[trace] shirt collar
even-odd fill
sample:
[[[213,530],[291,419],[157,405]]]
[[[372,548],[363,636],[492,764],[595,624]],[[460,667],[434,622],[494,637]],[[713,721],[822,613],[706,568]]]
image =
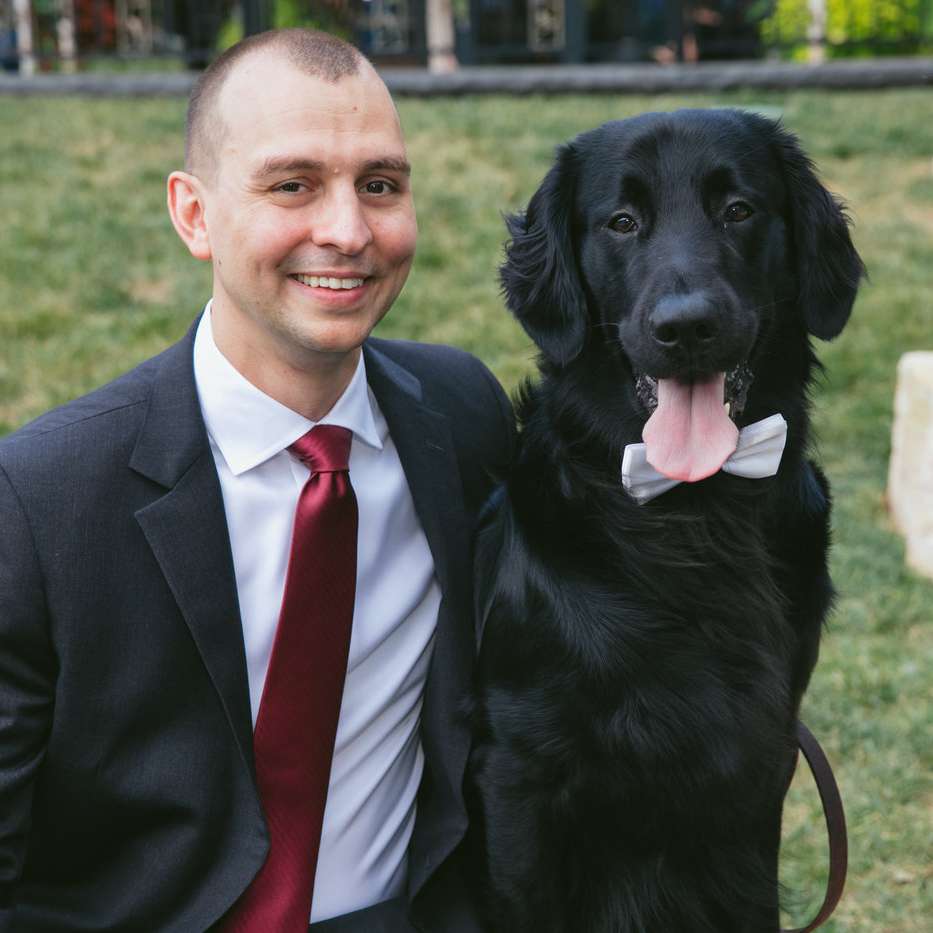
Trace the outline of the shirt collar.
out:
[[[211,323],[211,305],[209,301],[198,325],[194,347],[194,371],[201,408],[209,436],[220,450],[232,473],[239,475],[260,464],[286,448],[318,423],[339,425],[352,431],[355,438],[381,451],[383,446],[375,421],[362,352],[355,372],[348,386],[329,412],[318,422],[313,422],[268,396],[245,378],[219,351],[213,337]]]

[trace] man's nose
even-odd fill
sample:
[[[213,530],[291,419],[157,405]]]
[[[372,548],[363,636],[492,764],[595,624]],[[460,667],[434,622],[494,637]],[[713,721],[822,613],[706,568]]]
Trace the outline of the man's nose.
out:
[[[716,306],[709,296],[701,290],[682,294],[673,294],[662,297],[657,303],[649,319],[650,335],[658,347],[667,350],[678,350],[692,353],[708,349],[720,334],[721,326],[720,316]]]
[[[358,255],[374,238],[355,187],[349,186],[342,186],[328,192],[323,201],[318,204],[312,219],[311,239],[318,247],[330,247],[345,255]]]

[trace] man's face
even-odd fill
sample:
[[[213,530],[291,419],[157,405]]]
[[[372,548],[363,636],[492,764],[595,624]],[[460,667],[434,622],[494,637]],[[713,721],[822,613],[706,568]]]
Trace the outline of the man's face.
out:
[[[414,254],[417,229],[408,174],[406,153],[396,112],[384,85],[368,65],[334,84],[306,74],[272,56],[259,53],[238,65],[222,88],[217,107],[225,130],[218,145],[215,177],[205,182],[205,221],[214,273],[213,313],[234,356],[273,357],[301,368],[318,353],[344,355],[354,352],[395,300],[407,277]]]

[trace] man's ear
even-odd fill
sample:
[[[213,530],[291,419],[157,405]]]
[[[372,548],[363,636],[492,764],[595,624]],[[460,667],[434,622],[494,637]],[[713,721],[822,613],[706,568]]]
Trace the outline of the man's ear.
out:
[[[509,308],[548,360],[560,366],[568,364],[582,352],[586,337],[586,301],[579,276],[571,239],[572,211],[575,183],[575,154],[571,144],[558,149],[556,161],[533,196],[525,213],[506,216],[506,223],[512,240],[506,245],[506,260],[500,269],[500,280]]]
[[[782,164],[790,215],[788,219],[793,247],[793,258],[798,284],[798,301],[810,333],[827,341],[839,334],[849,318],[861,278],[865,275],[865,267],[851,241],[848,218],[842,205],[817,179],[812,162],[803,152],[796,137],[780,127],[777,131],[777,152]]]
[[[169,176],[167,182],[167,205],[174,228],[193,256],[198,259],[209,261],[212,257],[205,218],[205,210],[203,186],[197,177],[182,171],[174,171]]]

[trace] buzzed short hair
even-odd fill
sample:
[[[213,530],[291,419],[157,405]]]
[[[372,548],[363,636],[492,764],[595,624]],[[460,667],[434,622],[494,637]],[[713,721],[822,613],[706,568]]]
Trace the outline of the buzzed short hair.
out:
[[[217,109],[217,101],[224,83],[239,61],[255,52],[273,50],[280,53],[300,71],[334,84],[344,77],[356,74],[365,58],[353,45],[327,33],[308,28],[286,28],[263,32],[245,38],[225,51],[199,76],[190,93],[186,121],[185,150],[185,170],[194,174],[214,176],[217,149],[225,129]]]

